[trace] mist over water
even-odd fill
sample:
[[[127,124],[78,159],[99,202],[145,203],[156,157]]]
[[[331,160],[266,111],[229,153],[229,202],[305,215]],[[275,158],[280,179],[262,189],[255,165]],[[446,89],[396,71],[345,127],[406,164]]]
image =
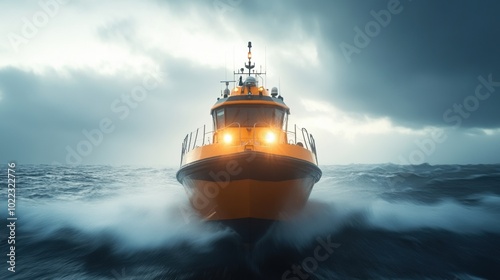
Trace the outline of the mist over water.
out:
[[[17,193],[16,273],[7,272],[7,242],[4,230],[1,242],[4,267],[0,276],[6,275],[12,279],[347,279],[387,278],[412,279],[494,279],[500,276],[500,165],[470,165],[422,166],[370,165],[322,166],[323,178],[314,188],[309,203],[301,214],[289,221],[275,224],[262,239],[249,249],[243,245],[238,235],[229,228],[200,221],[190,212],[186,195],[182,187],[175,179],[175,169],[98,166],[81,166],[19,165],[16,169]],[[6,182],[6,169],[1,169],[1,180]],[[6,193],[2,191],[1,199],[5,209]],[[6,221],[6,211],[1,211],[1,218]]]

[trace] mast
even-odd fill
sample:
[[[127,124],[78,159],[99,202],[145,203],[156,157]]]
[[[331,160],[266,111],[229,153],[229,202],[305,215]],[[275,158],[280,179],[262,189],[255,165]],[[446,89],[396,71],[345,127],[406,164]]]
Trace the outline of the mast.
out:
[[[255,66],[255,62],[252,66],[251,62],[252,54],[251,52],[252,44],[249,40],[248,45],[249,50],[248,53],[248,64],[245,64],[245,68],[247,68],[249,72],[248,71],[249,77],[251,74],[251,68],[252,70]]]
[[[241,86],[243,85],[243,80],[241,75],[245,74],[245,68],[248,70],[248,76],[252,76],[252,69],[254,69],[256,65],[251,61],[252,57],[252,53],[251,51],[252,45],[251,41],[249,41],[247,47],[248,45],[248,62],[243,64],[245,67],[233,72],[234,76],[240,75],[238,85]],[[253,74],[257,77],[259,77],[263,79],[262,75],[266,76],[266,71],[265,69],[263,73],[261,68],[260,72],[255,72],[257,71],[253,70]],[[265,83],[264,79],[263,82]]]

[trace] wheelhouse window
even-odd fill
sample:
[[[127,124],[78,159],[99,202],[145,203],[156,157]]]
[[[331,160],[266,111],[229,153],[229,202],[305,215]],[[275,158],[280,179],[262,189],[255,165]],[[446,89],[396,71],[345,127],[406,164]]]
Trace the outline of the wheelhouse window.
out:
[[[238,122],[241,127],[257,127],[268,126],[286,129],[286,119],[287,115],[284,109],[271,106],[247,106],[229,106],[217,110],[214,114],[217,129],[220,129],[228,125],[231,125]]]
[[[218,130],[219,129],[225,127],[224,116],[224,109],[222,108],[223,109],[219,109],[215,112],[214,121],[215,119],[215,124]]]

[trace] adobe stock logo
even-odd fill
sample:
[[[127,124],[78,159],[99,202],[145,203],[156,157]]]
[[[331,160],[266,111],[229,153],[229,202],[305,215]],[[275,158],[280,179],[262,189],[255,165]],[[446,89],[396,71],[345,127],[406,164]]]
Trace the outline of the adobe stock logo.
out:
[[[315,240],[320,244],[315,247],[313,255],[302,260],[301,265],[292,265],[291,269],[284,272],[281,279],[284,280],[294,280],[307,279],[318,269],[319,263],[325,261],[334,253],[334,249],[338,248],[342,244],[331,242],[330,235],[324,240],[319,237]]]
[[[66,145],[66,155],[65,160],[66,164],[81,164],[85,158],[89,156],[94,150],[94,149],[102,144],[107,136],[115,131],[117,120],[123,121],[131,115],[132,111],[137,109],[142,102],[152,93],[157,90],[168,74],[158,70],[146,73],[143,77],[140,84],[133,87],[129,93],[122,94],[120,98],[116,98],[110,105],[110,110],[115,118],[109,116],[101,118],[96,128],[90,130],[82,129],[83,138],[74,145]],[[60,162],[54,161],[53,164],[60,164]]]
[[[483,102],[490,98],[491,94],[495,92],[495,87],[500,87],[500,81],[494,81],[491,72],[486,79],[482,76],[478,76],[477,78],[479,82],[476,87],[474,93],[465,97],[461,103],[457,104],[458,103],[453,104],[453,109],[446,110],[443,114],[443,120],[447,123],[454,123],[453,127],[457,128],[461,126],[463,119],[468,119],[471,115],[471,114],[479,109],[481,102]]]
[[[22,26],[19,34],[12,32],[8,33],[7,36],[11,45],[15,52],[19,52],[19,47],[22,45],[28,44],[30,40],[37,36],[39,30],[47,26],[52,18],[58,15],[61,5],[67,4],[68,0],[41,0],[38,2],[40,9],[34,13],[30,19],[23,17],[21,18]]]
[[[387,4],[387,9],[383,9],[377,12],[374,10],[370,10],[370,14],[374,20],[368,21],[365,25],[363,30],[359,26],[355,26],[354,29],[355,34],[353,40],[354,45],[349,44],[345,42],[340,43],[340,47],[342,51],[343,55],[348,63],[351,63],[352,59],[351,56],[354,54],[360,54],[362,50],[368,47],[372,39],[379,35],[382,29],[387,27],[391,22],[393,14],[394,15],[400,14],[403,10],[403,6],[401,4],[399,0],[390,0]]]
[[[482,103],[486,102],[499,87],[500,89],[500,81],[493,80],[493,75],[491,72],[486,78],[481,75],[477,77],[478,82],[475,88],[474,93],[467,96],[460,103],[455,103],[443,112],[443,119],[446,124],[453,124],[450,129],[456,129],[460,128],[464,120],[470,118],[473,112],[477,111]],[[446,131],[441,129],[435,129],[430,134],[430,136],[422,139],[417,139],[413,142],[417,145],[406,157],[399,155],[399,164],[408,165],[410,169],[415,165],[424,164],[430,156],[436,152],[439,144],[443,144],[448,139],[448,135]],[[411,175],[409,172],[404,175],[399,175],[391,179],[389,183],[391,187],[396,184],[400,184],[405,181],[405,177]]]

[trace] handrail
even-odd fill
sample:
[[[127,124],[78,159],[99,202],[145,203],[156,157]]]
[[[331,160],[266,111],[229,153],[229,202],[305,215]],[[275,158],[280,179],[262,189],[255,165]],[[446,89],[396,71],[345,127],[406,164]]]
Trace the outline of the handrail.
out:
[[[315,140],[312,134],[310,134],[310,142],[311,150],[315,156],[316,164],[318,164],[318,160],[317,156]]]
[[[189,139],[188,148],[190,151],[192,136],[192,131],[189,135]]]
[[[184,155],[188,152],[186,149],[188,147],[186,147],[188,135],[187,134],[183,141],[182,145],[181,154],[181,166],[182,164],[183,159]]]
[[[309,149],[308,142],[310,142],[310,141],[307,129],[306,128],[302,128],[301,130],[304,142],[306,146],[306,149]],[[305,136],[304,134],[305,132]],[[307,138],[307,142],[306,140]]]
[[[202,142],[202,146],[206,145],[205,144],[205,124],[203,127],[203,135],[202,140],[203,138]]]
[[[186,154],[192,150],[200,146],[210,145],[216,143],[216,136],[219,131],[232,127],[237,127],[238,129],[239,138],[235,145],[240,146],[246,145],[250,139],[246,140],[243,144],[241,125],[239,122],[234,122],[217,131],[206,131],[206,125],[203,125],[203,133],[200,138],[200,127],[186,135],[182,143],[181,154],[181,166]],[[306,128],[299,128],[295,123],[292,131],[285,130],[281,128],[272,127],[268,122],[257,122],[253,124],[252,130],[253,128],[251,139],[253,145],[266,145],[263,143],[256,143],[257,138],[256,127],[260,124],[270,128],[275,132],[281,131],[281,132],[285,133],[285,143],[291,145],[300,145],[313,153],[317,164],[318,163],[315,139],[311,134],[309,134]],[[211,137],[214,141],[209,141]],[[207,137],[207,141],[205,141],[205,137]],[[301,133],[297,134],[299,130]]]
[[[294,142],[296,145],[297,141],[297,126],[298,125],[294,124],[294,132],[295,142]]]
[[[191,149],[194,149],[196,145],[196,142],[198,135],[199,128],[197,128],[195,136],[193,143],[193,148]]]
[[[255,129],[257,124],[262,123],[260,124],[265,124],[265,126],[269,126],[270,127],[269,123],[265,122],[256,122],[255,124],[254,122],[252,133],[252,144],[256,145],[254,144],[256,143],[255,138]]]
[[[239,137],[239,141],[238,141],[240,144],[240,146],[242,141],[241,134],[241,124],[238,122],[234,122],[224,127],[223,129],[225,129],[234,125],[235,123],[238,127]]]

